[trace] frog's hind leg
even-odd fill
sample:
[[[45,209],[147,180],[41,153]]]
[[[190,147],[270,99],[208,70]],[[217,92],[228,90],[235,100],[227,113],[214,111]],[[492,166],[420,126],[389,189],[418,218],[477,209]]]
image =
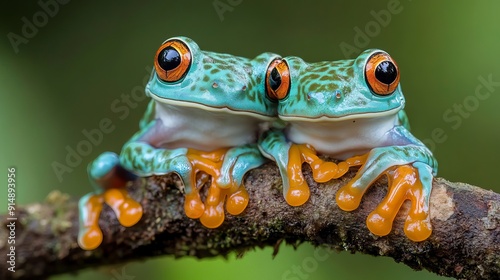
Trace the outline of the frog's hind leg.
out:
[[[100,214],[102,210],[102,204],[106,201],[105,197],[109,196],[107,192],[125,192],[125,188],[127,181],[133,180],[135,176],[120,166],[118,157],[115,153],[109,152],[105,152],[88,165],[88,172],[89,180],[95,189],[95,192],[86,195],[80,199],[79,206],[79,214],[80,228],[78,242],[81,248],[88,250],[92,250],[99,246],[102,240],[102,232],[99,227],[98,222]],[[123,226],[130,226],[134,224],[140,219],[142,212],[142,207],[128,196],[121,201],[115,199],[115,205],[121,205],[120,209],[122,214],[117,214]]]
[[[89,165],[89,175],[91,182],[105,188],[102,195],[105,203],[111,207],[118,219],[121,225],[129,227],[137,223],[142,216],[143,211],[141,205],[129,196],[125,188],[126,182],[135,179],[135,175],[126,170],[120,165],[118,156],[114,153],[106,152],[101,155]]]
[[[103,235],[101,230],[98,224],[100,214],[102,210],[103,198],[102,194],[97,194],[89,193],[81,198],[79,202],[79,224],[78,243],[81,248],[85,250],[92,250],[98,247],[101,243],[103,239]]]
[[[105,152],[100,155],[92,162],[89,165],[87,169],[90,182],[97,191],[100,191],[104,189],[119,188],[123,188],[127,182],[135,179],[136,177],[134,174],[129,172],[123,168],[120,164],[118,155],[112,152]]]

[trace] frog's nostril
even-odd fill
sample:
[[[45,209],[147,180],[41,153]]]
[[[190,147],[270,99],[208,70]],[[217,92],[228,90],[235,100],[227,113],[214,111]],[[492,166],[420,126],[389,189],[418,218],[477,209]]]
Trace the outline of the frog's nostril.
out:
[[[339,99],[342,97],[342,94],[340,90],[336,90],[335,92],[335,96],[338,100]]]

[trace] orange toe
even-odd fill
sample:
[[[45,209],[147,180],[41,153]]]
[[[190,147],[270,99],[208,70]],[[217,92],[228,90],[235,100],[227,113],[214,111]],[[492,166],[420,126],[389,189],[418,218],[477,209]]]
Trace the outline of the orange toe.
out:
[[[411,240],[417,242],[423,241],[427,239],[431,235],[432,231],[432,227],[429,218],[423,220],[419,219],[414,220],[409,216],[406,221],[405,224],[404,231],[407,237]]]
[[[303,182],[305,183],[299,185],[291,186],[290,187],[285,197],[286,200],[289,205],[294,206],[298,206],[302,205],[309,199],[310,195],[310,190],[307,184],[308,183]]]
[[[127,199],[119,208],[119,213],[117,216],[119,221],[123,226],[128,227],[135,225],[141,218],[143,214],[143,210],[141,205],[135,201],[131,199]]]
[[[313,177],[316,182],[324,183],[332,179],[337,175],[338,171],[338,165],[333,162],[326,162],[319,159],[310,164],[311,167],[313,171]]]
[[[184,208],[186,215],[190,218],[195,219],[200,218],[203,214],[205,210],[205,207],[202,201],[198,192],[199,191],[194,191],[191,193],[186,195],[185,198]]]
[[[201,217],[200,216],[200,221],[205,227],[210,228],[216,228],[220,226],[223,222],[225,217],[224,214],[223,203],[220,203],[220,204],[216,206],[212,206],[212,205],[208,206]]]
[[[242,213],[246,208],[249,202],[249,196],[247,192],[244,187],[241,187],[241,188],[229,196],[229,197],[226,203],[226,208],[229,213],[233,215],[238,215]]]
[[[391,232],[392,228],[393,218],[391,217],[388,218],[376,212],[371,212],[367,218],[366,223],[369,230],[374,234],[379,236],[383,236],[387,235]]]
[[[80,231],[77,242],[82,249],[87,250],[92,250],[96,248],[102,243],[103,237],[102,231],[100,230],[98,226],[94,226],[96,227],[84,228],[86,229],[80,229]]]
[[[340,208],[345,211],[352,211],[358,208],[362,198],[363,193],[354,188],[348,183],[348,184],[340,188],[336,195],[336,201],[339,207]]]

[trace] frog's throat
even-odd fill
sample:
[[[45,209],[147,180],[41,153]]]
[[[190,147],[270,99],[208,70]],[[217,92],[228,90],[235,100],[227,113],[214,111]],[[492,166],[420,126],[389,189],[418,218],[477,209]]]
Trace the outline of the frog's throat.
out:
[[[186,101],[174,100],[160,97],[149,91],[148,93],[152,98],[161,103],[177,106],[187,107],[205,110],[207,111],[228,113],[229,114],[233,114],[249,116],[255,118],[265,121],[272,121],[278,118],[274,116],[265,115],[254,111],[243,111],[231,109],[226,106],[220,107],[211,106],[204,104],[194,102],[190,101]]]
[[[397,114],[401,110],[403,109],[403,105],[394,108],[386,111],[376,112],[365,113],[351,114],[343,116],[337,117],[333,117],[322,115],[324,116],[316,117],[294,116],[295,115],[286,116],[280,115],[280,119],[289,122],[297,121],[316,122],[338,122],[348,120],[366,118],[376,118],[393,115]]]

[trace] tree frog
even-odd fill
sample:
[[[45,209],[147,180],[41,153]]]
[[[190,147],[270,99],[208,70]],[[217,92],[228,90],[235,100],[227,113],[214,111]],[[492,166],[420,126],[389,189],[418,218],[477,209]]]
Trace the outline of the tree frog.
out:
[[[246,172],[263,164],[267,160],[260,154],[257,144],[261,123],[276,119],[276,105],[265,97],[265,75],[268,65],[279,56],[271,53],[265,53],[251,59],[200,50],[195,42],[185,37],[175,37],[165,41],[155,54],[154,70],[146,87],[146,94],[152,98],[140,123],[140,129],[124,146],[119,156],[110,152],[104,153],[89,165],[89,179],[99,190],[82,198],[80,202],[80,222],[79,245],[85,249],[94,249],[101,243],[103,236],[97,222],[104,202],[114,210],[122,226],[131,226],[138,222],[142,215],[141,205],[129,197],[124,187],[124,181],[128,180],[125,174],[140,176],[160,175],[173,172],[179,175],[184,184],[185,202],[184,207],[186,215],[191,218],[199,218],[202,224],[210,228],[218,227],[224,221],[224,201],[229,214],[237,215],[244,210],[248,202],[248,195],[241,183]],[[201,200],[199,190],[208,180],[212,180],[204,204]],[[210,177],[198,176],[207,173]]]
[[[384,174],[389,177],[390,188],[386,197],[367,219],[367,226],[372,233],[381,236],[389,234],[393,221],[403,202],[408,198],[412,202],[405,226],[405,233],[411,240],[418,241],[425,240],[431,233],[429,210],[429,200],[433,177],[437,172],[437,163],[429,149],[409,132],[408,120],[404,111],[405,100],[401,91],[399,69],[395,61],[384,51],[372,49],[363,52],[355,59],[328,62],[308,63],[297,57],[289,57],[275,60],[266,73],[266,93],[269,99],[277,101],[279,118],[287,123],[286,128],[269,130],[259,141],[259,147],[264,155],[277,162],[283,181],[284,197],[290,205],[299,206],[309,199],[309,188],[302,174],[302,165],[305,161],[311,166],[314,180],[322,183],[341,176],[352,166],[361,166],[355,177],[338,191],[336,199],[339,208],[348,211],[355,210],[368,187],[379,177]],[[317,154],[329,155],[342,161],[337,164],[319,159]]]

